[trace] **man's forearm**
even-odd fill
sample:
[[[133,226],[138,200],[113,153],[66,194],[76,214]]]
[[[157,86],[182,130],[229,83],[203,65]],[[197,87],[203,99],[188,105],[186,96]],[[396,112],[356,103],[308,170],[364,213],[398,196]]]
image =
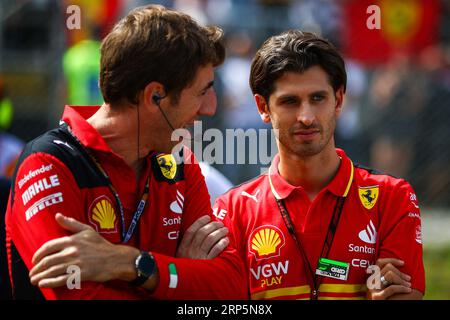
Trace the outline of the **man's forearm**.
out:
[[[115,254],[111,256],[108,266],[107,270],[111,270],[112,274],[112,279],[116,279],[125,281],[129,282],[134,280],[137,276],[137,272],[135,266],[135,258],[139,255],[140,251],[136,248],[124,245],[117,245],[116,247]]]

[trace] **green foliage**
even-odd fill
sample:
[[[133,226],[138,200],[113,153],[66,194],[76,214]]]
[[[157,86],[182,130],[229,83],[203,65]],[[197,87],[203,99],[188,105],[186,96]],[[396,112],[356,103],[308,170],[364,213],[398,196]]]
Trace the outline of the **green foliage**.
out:
[[[424,262],[426,278],[426,291],[424,299],[429,300],[450,300],[450,246],[441,246],[437,247],[429,246],[424,247]]]

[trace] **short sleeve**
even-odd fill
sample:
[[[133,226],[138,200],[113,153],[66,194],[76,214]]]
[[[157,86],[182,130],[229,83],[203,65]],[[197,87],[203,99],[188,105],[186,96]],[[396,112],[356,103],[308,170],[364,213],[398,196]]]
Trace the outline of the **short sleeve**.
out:
[[[416,195],[412,187],[405,181],[401,179],[401,182],[393,187],[386,200],[385,206],[380,225],[380,237],[379,258],[397,258],[403,260],[406,264],[399,270],[411,276],[412,288],[425,293],[425,278],[423,260],[422,234],[420,209]]]

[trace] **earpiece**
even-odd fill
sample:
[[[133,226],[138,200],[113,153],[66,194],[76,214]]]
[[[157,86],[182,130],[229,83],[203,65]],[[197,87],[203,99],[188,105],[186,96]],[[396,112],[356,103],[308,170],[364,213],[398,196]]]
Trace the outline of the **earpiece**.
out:
[[[156,92],[152,94],[152,101],[156,104],[166,121],[170,128],[174,131],[175,129],[172,124],[169,120],[165,113],[162,109],[160,105],[160,100],[164,98],[165,98],[165,96],[163,97],[162,98],[158,92]]]
[[[153,102],[157,105],[159,106],[160,100],[162,99],[158,92],[154,92],[156,93],[153,93],[152,98]]]

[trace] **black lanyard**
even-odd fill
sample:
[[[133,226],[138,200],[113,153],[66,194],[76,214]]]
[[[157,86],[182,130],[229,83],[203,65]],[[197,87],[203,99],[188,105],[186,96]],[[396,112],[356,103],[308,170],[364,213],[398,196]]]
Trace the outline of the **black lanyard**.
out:
[[[149,193],[150,175],[148,178],[142,195],[134,214],[130,226],[126,232],[125,216],[123,206],[117,191],[113,185],[109,176],[95,157],[89,149],[84,147],[84,146],[79,140],[72,132],[70,126],[64,122],[61,124],[67,126],[67,130],[71,135],[77,143],[86,153],[96,166],[107,182],[108,187],[113,194],[119,208],[121,218],[122,230],[121,237],[122,243],[127,243],[131,238],[134,232],[140,218],[145,208],[148,198]]]
[[[284,222],[290,234],[294,240],[299,251],[306,271],[309,284],[311,288],[311,300],[317,300],[318,296],[318,287],[319,287],[321,278],[316,275],[309,262],[307,255],[296,234],[292,220],[283,200],[277,199],[275,196],[275,199]],[[327,258],[333,242],[334,237],[342,211],[346,197],[338,197],[333,213],[322,248],[321,254],[319,257]]]

